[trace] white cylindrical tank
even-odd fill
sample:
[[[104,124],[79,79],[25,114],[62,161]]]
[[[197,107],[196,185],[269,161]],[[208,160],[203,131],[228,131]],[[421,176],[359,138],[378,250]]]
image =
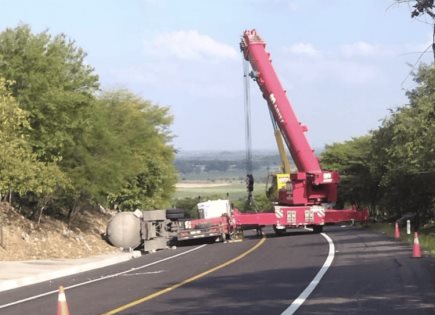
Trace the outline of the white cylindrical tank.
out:
[[[107,237],[111,244],[117,247],[126,248],[131,248],[133,249],[139,246],[142,242],[140,233],[141,229],[140,224],[140,218],[132,212],[122,212],[117,214],[110,220],[108,224],[106,233]]]

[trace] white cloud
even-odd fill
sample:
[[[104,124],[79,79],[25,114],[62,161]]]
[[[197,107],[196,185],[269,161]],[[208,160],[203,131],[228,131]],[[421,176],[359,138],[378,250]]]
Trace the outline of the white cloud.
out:
[[[393,52],[392,50],[378,45],[374,45],[363,41],[359,41],[351,44],[342,45],[341,50],[342,54],[346,57],[382,57],[387,55],[391,55]]]
[[[313,45],[309,43],[305,43],[301,42],[302,43],[297,43],[285,49],[287,51],[293,54],[299,55],[312,56],[318,56],[320,55],[319,51],[315,49]]]
[[[146,53],[161,55],[169,55],[179,59],[188,60],[194,60],[210,58],[221,59],[235,59],[238,55],[235,49],[229,45],[217,41],[209,36],[202,34],[195,30],[183,30],[179,31],[162,33],[157,36],[151,41],[145,42],[145,49]]]
[[[296,43],[284,49],[284,53],[289,53],[298,58],[293,58],[287,59],[286,67],[298,80],[311,83],[330,81],[334,81],[345,86],[362,86],[369,85],[373,82],[381,83],[386,81],[388,76],[384,68],[385,63],[390,61],[394,57],[398,55],[398,48],[393,46],[386,46],[373,44],[362,41],[336,46],[329,49],[319,49],[309,42],[302,42]]]
[[[292,77],[296,78],[300,82],[305,82],[311,84],[325,82],[335,82],[339,85],[348,86],[363,86],[375,81],[378,82],[384,80],[384,75],[380,69],[375,65],[368,63],[339,59],[328,58],[321,58],[314,60],[300,60],[288,61],[286,65],[287,69],[286,74],[291,73]]]

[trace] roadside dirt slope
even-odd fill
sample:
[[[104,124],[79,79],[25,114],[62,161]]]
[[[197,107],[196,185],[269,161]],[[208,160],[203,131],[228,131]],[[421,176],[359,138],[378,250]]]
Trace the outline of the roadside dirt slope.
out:
[[[106,225],[111,216],[97,212],[79,214],[73,223],[71,229],[68,229],[66,223],[48,216],[42,216],[39,228],[35,222],[24,217],[13,208],[5,204],[0,204],[0,260],[7,261],[48,259],[55,258],[79,258],[116,251],[117,249],[111,246],[104,241],[101,236],[105,231]]]

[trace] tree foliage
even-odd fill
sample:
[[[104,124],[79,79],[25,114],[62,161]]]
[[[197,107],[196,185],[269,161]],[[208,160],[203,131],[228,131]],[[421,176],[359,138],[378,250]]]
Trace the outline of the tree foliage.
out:
[[[427,14],[433,18],[435,18],[435,14],[433,12],[434,4],[434,0],[415,0],[413,7],[414,8],[411,14],[411,17],[416,17],[421,15],[422,14]]]
[[[415,77],[416,87],[407,93],[410,103],[393,111],[390,116],[385,119],[380,127],[369,135],[354,139],[344,143],[327,146],[321,157],[324,167],[340,170],[342,176],[341,197],[346,202],[356,202],[388,213],[392,216],[397,216],[406,212],[417,212],[424,220],[433,217],[435,204],[435,67],[422,65]]]
[[[27,119],[27,113],[19,107],[15,99],[7,89],[6,85],[12,86],[13,84],[0,77],[0,120],[2,123],[0,126],[0,145],[2,154],[0,156],[0,196],[4,196],[13,192],[23,196],[27,193],[32,192],[41,198],[45,198],[49,195],[53,194],[57,187],[65,187],[67,184],[67,180],[56,164],[52,162],[48,163],[38,161],[37,156],[32,150],[28,140],[27,134],[31,129]]]
[[[87,182],[87,187],[92,187],[96,183],[101,183],[94,187],[92,193],[101,197],[110,196],[109,200],[111,205],[123,209],[150,208],[159,208],[167,204],[174,191],[174,187],[176,180],[176,174],[173,162],[175,154],[174,149],[168,144],[172,138],[169,129],[172,120],[168,108],[158,106],[144,100],[125,90],[102,93],[96,103],[91,118],[93,125],[84,140],[84,146],[83,158],[87,161],[80,170],[76,169],[77,173],[73,175]]]
[[[177,208],[184,209],[185,218],[194,219],[200,218],[199,217],[199,213],[197,205],[201,201],[200,197],[185,197],[187,198],[176,199],[174,203],[174,207]]]
[[[367,206],[374,208],[379,196],[379,182],[382,172],[373,161],[372,137],[369,135],[351,139],[343,143],[336,143],[332,145],[328,145],[321,156],[322,164],[324,168],[329,169],[340,170],[341,184],[339,188],[339,207],[349,206],[351,204],[359,206]]]
[[[432,19],[433,29],[433,35],[431,47],[433,52],[434,60],[435,62],[435,15],[434,11],[435,7],[434,4],[434,0],[397,0],[395,1],[399,4],[403,3],[412,4],[411,18],[417,18],[421,16],[428,16]],[[429,47],[421,54],[423,55]],[[419,60],[422,57],[420,56]]]
[[[98,76],[93,73],[93,68],[85,64],[84,59],[86,55],[83,50],[77,47],[74,42],[62,34],[53,37],[47,31],[39,34],[33,34],[28,24],[11,29],[7,29],[0,34],[0,75],[14,82],[9,88],[21,107],[28,112],[30,125],[33,131],[29,135],[29,141],[33,148],[40,158],[49,161],[61,157],[65,157],[67,148],[74,146],[84,127],[86,120],[84,109],[91,105],[93,94],[99,87]]]
[[[38,208],[39,216],[48,205],[53,209],[67,209],[69,220],[76,213],[97,203],[115,206],[124,210],[139,208],[158,208],[168,204],[174,189],[176,174],[173,164],[175,152],[170,143],[172,138],[169,129],[172,119],[168,108],[156,105],[124,90],[101,93],[97,95],[99,87],[98,77],[93,68],[85,63],[86,53],[64,34],[53,36],[47,31],[35,35],[27,24],[11,29],[0,32],[0,77],[5,77],[0,82],[0,138],[2,149],[0,160],[0,194],[18,195],[20,204],[30,204]]]
[[[418,83],[417,87],[407,93],[409,104],[394,111],[390,117],[385,120],[381,128],[375,134],[380,146],[384,147],[385,163],[387,171],[381,182],[382,186],[390,188],[384,193],[384,204],[393,206],[400,212],[413,211],[418,212],[424,217],[430,216],[435,204],[435,159],[435,126],[434,122],[435,114],[435,69],[431,66],[421,66],[414,79]]]

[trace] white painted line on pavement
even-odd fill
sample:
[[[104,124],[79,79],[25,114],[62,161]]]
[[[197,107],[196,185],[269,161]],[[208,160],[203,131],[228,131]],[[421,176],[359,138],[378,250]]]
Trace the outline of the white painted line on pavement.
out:
[[[159,271],[153,271],[147,272],[127,274],[123,275],[125,276],[137,276],[146,275],[155,274],[159,274],[165,271],[163,270],[157,270]]]
[[[122,253],[122,256],[115,256],[107,259],[103,258],[100,261],[86,262],[82,264],[73,264],[69,267],[65,268],[60,268],[56,270],[52,270],[48,272],[40,271],[42,272],[35,271],[34,275],[29,275],[15,279],[4,280],[0,280],[0,292],[6,291],[17,288],[21,287],[35,284],[68,276],[87,271],[112,265],[130,260],[139,257],[135,254],[138,253],[140,258],[140,251],[134,251],[131,253]],[[54,266],[57,264],[53,264]]]
[[[138,270],[164,262],[178,257],[192,252],[202,248],[206,246],[206,244],[199,246],[181,253],[150,263],[139,267],[132,268],[128,270],[105,276],[87,281],[64,287],[64,290],[66,290],[101,281],[107,279],[112,278]],[[58,292],[58,290],[53,290],[40,294],[36,295],[9,303],[0,305],[0,309],[6,308],[15,305],[19,304],[53,294]]]
[[[323,265],[319,271],[311,282],[299,296],[293,302],[285,311],[280,314],[282,315],[291,315],[295,313],[298,309],[305,301],[320,282],[320,281],[328,269],[331,265],[334,259],[335,251],[335,246],[331,238],[325,233],[320,234],[328,241],[329,245],[329,252],[327,257]]]

